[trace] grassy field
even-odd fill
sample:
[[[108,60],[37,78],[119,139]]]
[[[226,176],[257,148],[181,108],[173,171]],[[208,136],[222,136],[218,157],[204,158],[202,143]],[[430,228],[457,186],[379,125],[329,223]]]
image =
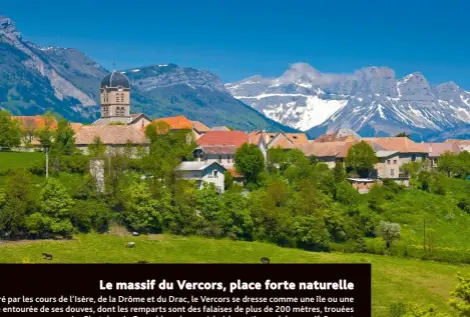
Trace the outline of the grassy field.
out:
[[[273,245],[255,242],[251,243],[209,239],[198,237],[186,237],[166,235],[158,235],[134,237],[121,233],[80,235],[71,241],[46,241],[5,243],[0,246],[0,263],[19,263],[23,262],[42,263],[135,263],[143,259],[152,263],[259,263],[259,259],[263,256],[269,257],[273,263],[371,263],[373,270],[373,317],[388,317],[390,303],[399,301],[420,303],[424,305],[435,304],[441,312],[449,311],[447,304],[450,290],[456,285],[456,272],[470,273],[470,266],[461,266],[390,257],[359,254],[325,253],[313,253],[292,249],[281,248]],[[42,252],[54,254],[53,261],[47,261],[42,258]],[[136,242],[136,249],[125,248],[126,243],[131,241]]]
[[[44,159],[45,155],[44,153],[34,152],[29,153],[13,152],[0,152],[0,171],[11,169],[24,168],[34,165],[35,163]]]

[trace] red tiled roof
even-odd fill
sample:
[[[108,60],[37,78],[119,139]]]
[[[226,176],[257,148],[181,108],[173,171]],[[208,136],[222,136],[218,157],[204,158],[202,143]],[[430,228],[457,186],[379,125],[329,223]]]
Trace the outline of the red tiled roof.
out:
[[[184,116],[177,116],[175,117],[159,118],[153,121],[154,122],[160,122],[162,121],[168,124],[171,128],[176,130],[181,129],[192,129],[193,127],[193,123],[188,119]]]
[[[307,144],[298,147],[306,156],[327,157],[345,157],[349,149],[355,142],[335,141],[332,142],[311,142]]]
[[[81,123],[76,123],[72,122],[71,124],[70,122],[71,127],[73,130],[75,134],[83,127],[83,124]]]
[[[208,131],[203,135],[196,141],[198,145],[203,146],[227,146],[231,145],[237,147],[237,148],[249,141],[248,136],[245,132],[239,131]]]
[[[291,149],[295,147],[294,144],[285,134],[279,133],[275,138],[271,140],[271,141],[268,145],[269,148],[279,147],[283,149]]]
[[[307,135],[304,133],[286,133],[286,136],[296,145],[308,144],[309,143]]]
[[[432,157],[438,157],[442,154],[446,152],[450,152],[458,154],[460,151],[458,144],[449,142],[447,143],[425,143],[426,146],[428,146],[429,152],[429,156]]]
[[[406,137],[380,137],[375,138],[363,138],[364,141],[369,141],[373,142],[377,144],[386,150],[398,151],[402,153],[428,153],[429,149],[424,143],[416,143]]]

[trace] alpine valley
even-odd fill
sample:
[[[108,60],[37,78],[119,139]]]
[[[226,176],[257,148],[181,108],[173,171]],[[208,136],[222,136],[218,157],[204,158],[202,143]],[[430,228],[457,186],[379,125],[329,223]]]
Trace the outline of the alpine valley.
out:
[[[444,83],[437,86],[431,86],[423,75],[417,71],[398,80],[393,70],[386,67],[369,67],[358,70],[352,74],[323,74],[304,62],[294,64],[278,78],[266,78],[255,76],[237,82],[226,84],[227,89],[238,99],[250,105],[270,118],[284,124],[306,132],[313,138],[323,133],[343,128],[349,128],[357,132],[362,136],[387,136],[405,132],[416,140],[442,140],[448,138],[462,138],[470,136],[470,93],[462,89],[453,82]]]
[[[0,107],[16,115],[30,115],[43,114],[47,109],[55,112],[70,120],[88,123],[94,121],[99,116],[99,88],[101,79],[109,72],[77,49],[52,47],[42,47],[24,39],[13,21],[7,17],[0,17]],[[196,120],[210,126],[218,126],[223,125],[245,130],[259,129],[290,132],[295,132],[296,129],[285,126],[269,118],[232,96],[218,77],[210,72],[191,68],[180,67],[174,64],[159,64],[121,71],[129,78],[132,88],[131,103],[132,113],[143,112],[152,118],[168,116],[184,115],[191,120]]]

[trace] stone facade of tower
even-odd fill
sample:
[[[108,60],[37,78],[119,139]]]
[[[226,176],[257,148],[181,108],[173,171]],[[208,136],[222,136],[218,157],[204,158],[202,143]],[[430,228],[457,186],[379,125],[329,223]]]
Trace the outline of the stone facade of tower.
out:
[[[101,113],[101,118],[94,123],[97,124],[103,124],[118,123],[129,124],[131,120],[130,109],[130,86],[129,81],[125,75],[114,70],[113,72],[104,77],[101,83],[100,91]]]

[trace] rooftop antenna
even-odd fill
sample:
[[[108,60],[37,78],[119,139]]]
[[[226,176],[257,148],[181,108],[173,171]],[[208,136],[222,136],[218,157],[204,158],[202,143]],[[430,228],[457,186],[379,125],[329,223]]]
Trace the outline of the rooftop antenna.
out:
[[[112,64],[113,68],[113,72],[116,71],[116,63],[114,60]]]

